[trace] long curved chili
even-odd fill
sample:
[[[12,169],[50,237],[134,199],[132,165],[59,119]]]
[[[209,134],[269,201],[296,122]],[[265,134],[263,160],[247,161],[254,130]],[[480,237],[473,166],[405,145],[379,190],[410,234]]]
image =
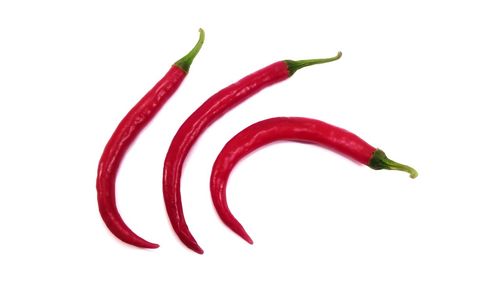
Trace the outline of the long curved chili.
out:
[[[146,241],[133,232],[125,223],[121,217],[116,206],[115,191],[115,181],[120,164],[128,148],[141,131],[151,120],[165,103],[176,91],[188,73],[190,66],[203,44],[205,36],[204,31],[200,29],[199,39],[194,48],[182,58],[175,63],[161,80],[144,96],[139,101],[127,114],[121,121],[112,135],[105,147],[99,162],[96,184],[97,190],[97,199],[101,216],[106,225],[115,236],[124,242],[138,247],[147,248],[156,248],[160,245]]]
[[[284,140],[297,141],[319,145],[340,153],[358,162],[375,169],[401,170],[409,173],[411,178],[417,177],[417,171],[408,166],[400,164],[389,159],[382,150],[375,148],[353,133],[318,120],[299,117],[277,117],[258,122],[246,128],[234,136],[222,149],[214,163],[210,181],[211,195],[215,208],[223,222],[232,230],[249,243],[254,243],[250,237],[239,222],[232,214],[228,206],[226,196],[226,188],[228,179],[233,168],[241,159],[253,151],[272,142]]]
[[[340,51],[335,57],[320,59],[301,60],[297,61],[289,60],[279,61],[261,69],[243,78],[237,82],[221,90],[212,96],[206,101],[195,111],[187,119],[178,130],[172,141],[166,156],[164,165],[163,182],[163,193],[168,215],[174,230],[182,242],[188,247],[201,255],[203,251],[190,232],[185,220],[182,207],[180,190],[181,176],[183,164],[191,148],[203,132],[214,122],[228,111],[260,91],[264,88],[284,80],[291,76],[298,70],[307,66],[335,61],[341,57]]]

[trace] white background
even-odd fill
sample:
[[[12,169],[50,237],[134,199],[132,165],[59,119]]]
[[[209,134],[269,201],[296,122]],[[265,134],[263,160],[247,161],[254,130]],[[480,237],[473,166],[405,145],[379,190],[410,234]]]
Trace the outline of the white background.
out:
[[[0,280],[287,280],[293,277],[299,280],[500,280],[500,210],[498,104],[500,63],[499,10],[493,1],[245,1],[180,1],[1,1],[0,8]],[[377,171],[358,165],[322,148],[294,143],[273,144],[249,156],[234,170],[228,188],[229,205],[256,242],[252,247],[228,230],[218,218],[211,203],[208,183],[212,162],[228,138],[251,123],[273,116],[303,116],[321,119],[351,131],[384,150],[392,159],[414,166],[421,175],[414,181],[401,172]],[[183,203],[187,222],[206,254],[198,255],[183,246],[172,231],[164,207],[161,188],[163,161],[170,141],[180,124],[210,95],[247,74],[276,61],[334,56],[339,49],[345,54],[340,61],[299,70],[291,79],[263,91],[216,122],[198,141],[186,162],[182,184]],[[110,135],[125,114],[197,40],[199,26],[206,30],[206,41],[183,85],[135,142],[123,162],[117,182],[117,202],[125,222],[143,238],[161,244],[158,250],[143,250],[125,245],[111,235],[100,218],[96,201],[95,180],[98,160]]]

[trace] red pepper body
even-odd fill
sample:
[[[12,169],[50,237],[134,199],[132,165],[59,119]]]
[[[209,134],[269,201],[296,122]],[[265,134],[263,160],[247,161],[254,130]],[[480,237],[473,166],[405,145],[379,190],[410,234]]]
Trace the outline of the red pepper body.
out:
[[[177,66],[172,66],[170,70],[128,113],[119,124],[115,131],[108,142],[101,157],[98,168],[97,187],[99,210],[104,221],[113,234],[126,243],[145,248],[158,248],[157,244],[151,243],[146,241],[137,235],[125,224],[118,211],[116,206],[115,195],[115,181],[119,166],[128,148],[137,136],[159,110],[163,104],[167,101],[178,88],[187,74]]]
[[[212,123],[225,114],[229,110],[242,102],[266,87],[283,80],[289,77],[287,66],[285,62],[281,61],[270,65],[248,76],[220,91],[211,97],[198,108],[182,125],[177,132],[172,141],[165,159],[163,181],[164,198],[168,215],[172,224],[173,228],[183,243],[194,251],[201,254],[203,251],[190,232],[185,220],[182,207],[180,189],[181,176],[183,164],[191,148],[200,136]]]
[[[147,248],[157,248],[159,245],[146,241],[133,232],[124,222],[119,213],[116,205],[115,192],[115,181],[120,164],[128,148],[142,130],[152,119],[165,103],[176,91],[186,76],[190,66],[194,58],[200,49],[204,41],[204,31],[200,28],[200,36],[198,41],[194,48],[185,56],[175,63],[166,74],[127,114],[121,121],[109,140],[105,147],[99,163],[96,184],[99,209],[102,219],[113,234],[124,242],[138,247]]]
[[[241,159],[253,151],[272,142],[284,140],[304,142],[322,146],[340,153],[349,158],[375,169],[386,168],[372,165],[374,158],[379,159],[381,150],[375,148],[354,134],[350,132],[318,120],[299,117],[277,117],[258,122],[246,128],[232,138],[224,147],[219,154],[213,166],[210,183],[211,193],[214,206],[223,222],[232,230],[252,245],[252,240],[238,221],[231,213],[227,203],[226,194],[226,187],[228,179],[233,168]]]
[[[163,193],[167,212],[173,228],[180,239],[187,247],[200,254],[204,253],[190,232],[184,217],[181,199],[180,187],[183,164],[191,148],[204,131],[214,122],[228,111],[260,91],[264,88],[284,80],[294,74],[297,70],[307,66],[334,61],[341,57],[340,51],[335,57],[324,59],[319,59],[295,61],[287,60],[274,63],[243,78],[237,82],[219,91],[202,104],[181,126],[174,137],[167,153],[164,165],[163,182]]]

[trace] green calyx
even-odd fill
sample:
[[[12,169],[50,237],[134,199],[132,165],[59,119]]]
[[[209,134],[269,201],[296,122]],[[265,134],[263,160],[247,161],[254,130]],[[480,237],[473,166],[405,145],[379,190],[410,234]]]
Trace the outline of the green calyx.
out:
[[[283,61],[288,65],[289,76],[291,76],[298,70],[304,67],[310,66],[312,65],[326,63],[334,61],[340,59],[342,55],[343,54],[339,51],[336,56],[328,58],[314,59],[300,60],[296,61],[292,60],[287,60]]]
[[[368,165],[370,167],[373,169],[378,170],[382,169],[395,170],[403,171],[409,173],[411,178],[415,178],[418,176],[418,172],[416,170],[409,166],[398,163],[388,158],[385,153],[381,150],[377,149],[373,154]]]
[[[205,33],[203,29],[201,27],[199,30],[200,33],[198,42],[196,44],[192,50],[173,65],[175,65],[183,70],[187,73],[194,59],[200,50],[204,42],[205,37]]]

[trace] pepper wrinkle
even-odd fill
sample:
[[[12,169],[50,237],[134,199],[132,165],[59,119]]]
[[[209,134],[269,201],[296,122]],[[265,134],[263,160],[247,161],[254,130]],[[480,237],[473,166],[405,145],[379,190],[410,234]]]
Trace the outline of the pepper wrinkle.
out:
[[[279,141],[297,141],[321,146],[355,160],[376,170],[380,169],[399,170],[409,172],[412,178],[417,176],[416,170],[408,166],[397,163],[387,158],[381,150],[375,148],[356,135],[344,129],[326,123],[319,120],[301,117],[276,117],[257,122],[242,130],[226,143],[213,164],[210,182],[211,195],[214,206],[219,216],[226,226],[249,243],[254,243],[240,223],[230,211],[226,197],[226,188],[231,171],[240,160],[260,147]]]

